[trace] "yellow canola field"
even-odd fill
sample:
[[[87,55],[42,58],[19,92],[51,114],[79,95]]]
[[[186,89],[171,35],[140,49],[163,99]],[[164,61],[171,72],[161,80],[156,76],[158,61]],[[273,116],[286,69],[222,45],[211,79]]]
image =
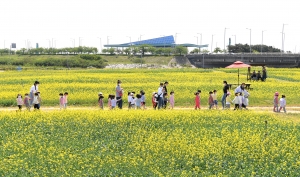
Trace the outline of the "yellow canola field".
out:
[[[284,122],[277,119],[275,114],[261,112],[257,113],[249,111],[186,111],[182,110],[164,111],[144,111],[140,110],[134,111],[117,110],[109,111],[67,111],[37,112],[0,112],[0,176],[298,176],[300,172],[300,140],[299,125],[289,122]]]
[[[0,72],[0,82],[1,86],[0,93],[1,97],[0,102],[0,106],[16,106],[16,97],[19,92],[23,95],[29,92],[30,88],[35,80],[40,80],[39,88],[43,102],[41,106],[56,106],[59,104],[58,97],[59,92],[69,92],[69,105],[82,106],[97,106],[98,92],[103,92],[105,97],[106,103],[108,94],[115,94],[116,81],[121,79],[123,88],[125,92],[124,100],[126,103],[127,97],[127,91],[133,91],[138,92],[143,89],[146,93],[146,102],[147,106],[151,106],[151,100],[152,92],[157,91],[160,82],[169,81],[168,92],[175,91],[175,106],[180,107],[190,107],[194,106],[194,93],[199,89],[202,91],[201,96],[201,106],[207,107],[208,97],[208,91],[217,90],[217,96],[220,104],[224,79],[231,83],[237,84],[237,69],[146,69],[124,70],[112,70],[106,69],[104,70],[36,70],[8,71]],[[273,106],[273,93],[277,91],[281,94],[285,94],[288,106],[299,106],[300,90],[299,84],[300,76],[300,69],[278,69],[268,68],[268,77],[266,82],[251,82],[246,80],[246,69],[240,69],[240,82],[251,83],[251,87],[249,100],[250,106]],[[258,70],[261,68],[252,68]],[[234,87],[231,91],[232,94]]]

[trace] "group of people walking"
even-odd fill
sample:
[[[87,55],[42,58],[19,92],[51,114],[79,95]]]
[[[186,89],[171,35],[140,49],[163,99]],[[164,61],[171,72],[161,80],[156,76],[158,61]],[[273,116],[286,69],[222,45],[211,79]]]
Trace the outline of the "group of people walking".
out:
[[[42,100],[41,95],[38,89],[39,83],[40,85],[39,81],[35,81],[33,85],[31,86],[29,94],[25,93],[24,98],[23,100],[23,96],[20,94],[18,94],[16,100],[19,111],[21,111],[23,106],[24,104],[29,112],[33,106],[34,110],[39,110]],[[68,98],[68,92],[64,92],[64,95],[63,93],[59,93],[59,101],[60,109],[65,109],[67,108]]]
[[[246,86],[244,82],[234,90],[234,97],[232,101],[231,95],[227,81],[223,81],[223,93],[221,101],[222,105],[222,109],[230,109],[230,105],[234,103],[234,110],[246,109],[249,104],[249,99],[250,93],[246,90]],[[157,91],[152,93],[152,105],[153,109],[166,109],[168,104],[170,105],[170,109],[173,109],[175,105],[175,92],[171,91],[168,95],[168,90],[167,88],[169,83],[167,81],[161,82]],[[24,104],[29,112],[32,106],[36,110],[40,109],[40,105],[42,100],[41,97],[39,90],[38,92],[39,81],[35,81],[30,90],[30,94],[26,93],[24,99],[21,94],[18,94],[16,99],[19,110],[21,110]],[[137,94],[133,91],[129,91],[127,97],[128,105],[128,109],[146,109],[146,95],[145,91],[141,90]],[[118,79],[117,84],[115,89],[116,93],[115,95],[112,94],[108,95],[108,108],[113,109],[117,108],[122,109],[123,105],[124,90],[121,86],[122,82]],[[277,91],[274,96],[274,112],[279,112],[283,109],[284,113],[286,111],[285,107],[286,105],[285,94],[279,101],[279,94]],[[211,109],[215,108],[218,109],[217,90],[209,91],[208,100],[208,108]],[[66,109],[68,101],[68,92],[64,92],[59,94],[59,101],[60,109]],[[194,101],[195,103],[195,110],[201,109],[201,90],[198,90],[194,93],[195,97]],[[104,110],[104,96],[102,92],[98,92],[98,103],[100,108]]]

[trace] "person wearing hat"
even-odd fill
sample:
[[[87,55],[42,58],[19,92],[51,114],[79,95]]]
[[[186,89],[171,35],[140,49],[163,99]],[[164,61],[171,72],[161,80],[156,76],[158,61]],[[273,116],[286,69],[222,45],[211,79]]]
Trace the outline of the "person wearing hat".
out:
[[[101,91],[100,93],[99,91],[98,96],[98,102],[100,109],[102,109],[103,111],[104,107],[104,102],[103,101],[104,97]]]
[[[117,81],[116,92],[116,100],[118,100],[117,103],[118,108],[121,109],[122,109],[122,104],[123,100],[122,102],[123,91],[121,87],[121,83],[123,83],[119,80]]]
[[[38,89],[39,81],[35,81],[33,85],[31,86],[30,91],[30,105],[32,105],[33,104],[34,94],[38,92]]]

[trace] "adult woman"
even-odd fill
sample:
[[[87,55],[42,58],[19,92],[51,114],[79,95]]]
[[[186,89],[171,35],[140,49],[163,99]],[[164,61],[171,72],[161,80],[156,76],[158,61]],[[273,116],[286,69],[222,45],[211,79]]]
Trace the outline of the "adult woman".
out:
[[[39,81],[35,81],[33,85],[31,86],[30,91],[30,105],[32,105],[34,97],[34,94],[38,92],[38,89]]]
[[[223,109],[225,109],[226,101],[227,92],[229,91],[229,87],[227,83],[227,81],[223,81],[223,85],[224,85],[223,89],[223,93],[222,100],[221,99]]]
[[[267,71],[264,65],[262,68],[262,81],[265,81],[267,77]]]

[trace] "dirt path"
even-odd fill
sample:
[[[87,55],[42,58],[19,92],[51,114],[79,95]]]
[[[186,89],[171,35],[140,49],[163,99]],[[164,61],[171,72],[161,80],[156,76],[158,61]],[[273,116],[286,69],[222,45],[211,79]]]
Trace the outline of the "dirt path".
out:
[[[273,112],[273,107],[248,107],[248,109],[252,111],[269,112]],[[66,109],[71,110],[99,110],[99,108],[95,106],[96,107],[80,107],[70,106]],[[300,114],[300,107],[286,107],[287,113],[296,113]],[[50,107],[44,106],[46,107],[41,107],[41,110],[44,111],[57,111],[61,109],[58,107]],[[15,107],[0,107],[0,111],[15,111],[18,109]],[[174,110],[193,110],[193,108],[191,107],[175,107]],[[206,110],[209,108],[205,107],[202,107],[202,110]],[[145,110],[151,110],[153,109],[149,107]],[[127,108],[123,109],[126,110],[127,110]],[[107,110],[109,109],[105,109],[103,110]],[[22,109],[25,110],[25,108]],[[230,109],[233,110],[233,108]]]

